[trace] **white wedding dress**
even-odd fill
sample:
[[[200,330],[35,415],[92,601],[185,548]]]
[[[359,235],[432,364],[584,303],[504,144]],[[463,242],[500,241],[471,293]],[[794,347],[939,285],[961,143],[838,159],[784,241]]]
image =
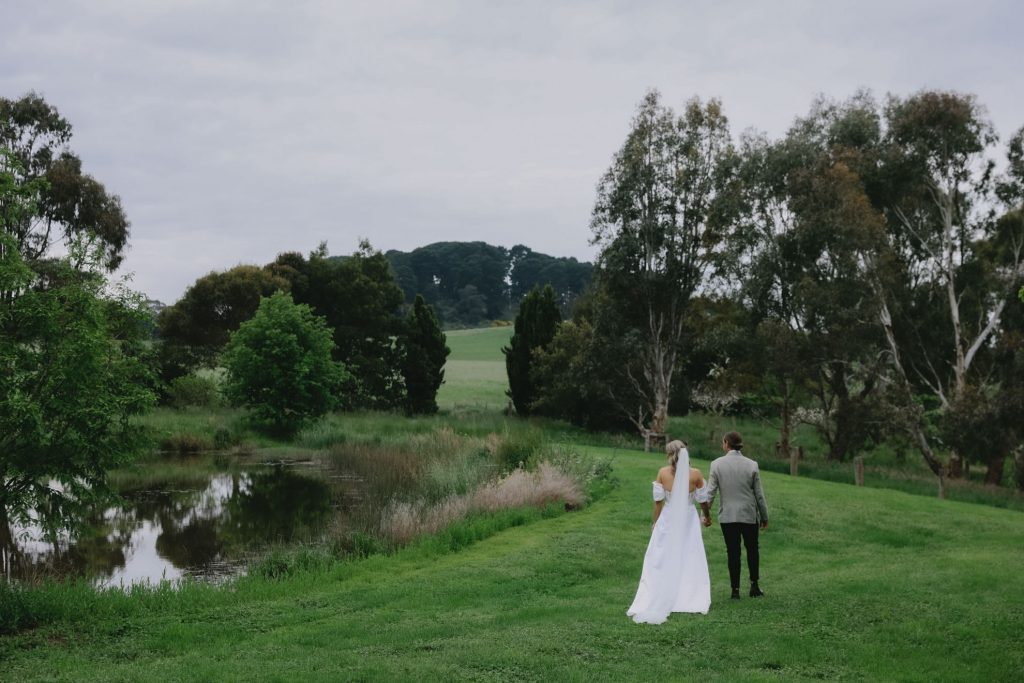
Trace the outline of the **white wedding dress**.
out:
[[[675,494],[664,489],[660,483],[654,481],[654,501],[664,500],[665,504],[653,530],[644,560],[642,574],[635,598],[627,613],[637,623],[662,624],[672,612],[707,613],[710,606],[710,577],[702,538],[701,523],[694,504],[707,501],[706,486],[691,493]],[[677,464],[677,472],[689,473],[688,452],[682,449]],[[673,487],[688,493],[688,478],[681,474]]]

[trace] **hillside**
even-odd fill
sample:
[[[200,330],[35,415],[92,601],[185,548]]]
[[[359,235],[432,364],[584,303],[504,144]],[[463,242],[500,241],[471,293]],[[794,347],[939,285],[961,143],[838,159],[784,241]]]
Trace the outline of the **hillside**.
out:
[[[507,530],[456,553],[441,554],[427,545],[270,583],[243,580],[235,591],[155,596],[135,610],[111,601],[93,615],[102,622],[88,629],[71,622],[1,641],[4,676],[9,680],[340,680],[797,680],[1016,681],[1024,661],[1019,645],[1024,622],[1024,577],[1009,569],[1024,564],[1024,514],[766,473],[764,478],[773,520],[762,541],[764,599],[729,602],[723,544],[717,526],[704,531],[713,585],[713,606],[707,617],[675,615],[661,627],[634,625],[624,614],[635,590],[650,521],[649,482],[659,459],[633,451],[587,448],[596,457],[612,457],[620,488],[585,510]]]
[[[590,280],[593,265],[572,258],[556,257],[534,251],[522,244],[509,248],[478,242],[437,242],[406,252],[392,250],[385,253],[408,302],[412,302],[417,294],[422,294],[435,308],[443,323],[449,327],[473,325],[492,320],[511,318],[519,301],[535,286],[552,285],[562,306],[564,314],[568,314],[575,299],[583,292]]]

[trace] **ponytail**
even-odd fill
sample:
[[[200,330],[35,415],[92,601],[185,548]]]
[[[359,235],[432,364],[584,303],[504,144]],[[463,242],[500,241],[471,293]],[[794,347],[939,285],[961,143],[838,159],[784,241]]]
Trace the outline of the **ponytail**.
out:
[[[675,474],[680,452],[686,445],[683,441],[675,440],[666,445],[666,452],[670,457],[670,463],[674,476]]]

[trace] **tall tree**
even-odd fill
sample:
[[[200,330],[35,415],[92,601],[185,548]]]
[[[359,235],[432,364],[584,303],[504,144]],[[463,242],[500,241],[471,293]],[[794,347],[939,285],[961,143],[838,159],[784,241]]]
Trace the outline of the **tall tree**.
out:
[[[759,328],[771,322],[769,338],[801,350],[799,363],[766,363],[775,370],[768,374],[783,388],[806,383],[817,400],[820,418],[813,421],[829,447],[829,457],[842,460],[877,430],[869,406],[877,403],[877,346],[880,341],[873,319],[876,304],[864,294],[863,252],[875,242],[882,230],[881,214],[865,199],[861,178],[849,168],[845,150],[852,141],[877,138],[879,124],[870,95],[862,93],[840,108],[825,100],[817,102],[807,117],[799,119],[783,139],[774,143],[754,134],[745,137],[743,147],[744,218],[734,236],[737,253],[729,269]],[[789,447],[791,407],[785,399],[781,404],[783,450]],[[779,325],[789,331],[781,335]]]
[[[595,275],[618,310],[624,330],[598,330],[598,334],[635,335],[637,366],[629,365],[624,370],[641,402],[628,416],[643,435],[665,434],[673,376],[677,368],[687,308],[692,296],[708,283],[724,253],[725,236],[730,220],[734,152],[726,118],[718,101],[690,100],[681,116],[662,104],[658,93],[653,90],[641,102],[627,138],[599,185],[592,221],[593,241],[601,247]]]
[[[250,265],[240,265],[223,272],[212,272],[198,279],[175,304],[162,310],[158,319],[160,341],[165,345],[162,352],[166,358],[184,355],[190,360],[184,363],[182,370],[187,371],[194,365],[213,365],[233,332],[244,322],[253,317],[263,297],[269,296],[280,290],[287,291],[291,285],[289,281],[269,268]],[[176,373],[172,372],[165,380],[173,379]]]
[[[886,128],[874,199],[884,212],[888,227],[882,247],[870,255],[874,276],[870,279],[880,303],[879,321],[884,331],[893,367],[907,394],[921,386],[934,395],[945,411],[964,395],[980,368],[978,362],[991,345],[1004,310],[1024,275],[1024,235],[1018,229],[999,238],[993,201],[996,179],[993,151],[998,139],[975,97],[951,92],[924,91],[906,99],[892,97],[885,110]],[[946,475],[959,476],[961,460],[955,451],[947,467],[937,455],[921,423],[913,428],[920,452],[939,479],[941,496]],[[985,262],[985,245],[998,238],[1006,245],[999,268]]]
[[[386,257],[364,240],[355,253],[344,257],[329,257],[325,244],[305,258],[301,254],[289,253],[280,255],[271,270],[289,280],[295,302],[309,304],[318,315],[323,316],[332,330],[335,344],[334,359],[345,364],[352,376],[354,384],[346,387],[342,395],[342,408],[392,409],[402,405],[404,390],[399,363],[399,350],[395,341],[402,331],[403,320],[400,311],[404,297]]]
[[[28,521],[32,510],[46,531],[70,525],[84,507],[109,493],[105,471],[139,452],[144,443],[129,420],[148,406],[151,398],[145,368],[137,361],[147,317],[139,298],[121,288],[109,286],[100,267],[108,252],[86,232],[73,235],[68,258],[51,258],[47,264],[45,281],[41,276],[35,242],[25,239],[24,227],[38,219],[49,188],[47,179],[28,177],[18,156],[0,147],[0,545],[11,542],[9,521]]]
[[[12,156],[16,163],[7,167],[20,187],[35,181],[42,181],[39,201],[34,211],[6,224],[15,246],[26,263],[35,270],[43,269],[53,246],[59,244],[81,258],[86,256],[95,257],[104,269],[113,270],[120,264],[129,234],[129,223],[117,196],[109,193],[99,181],[82,171],[82,161],[68,147],[72,134],[72,125],[38,94],[30,93],[17,100],[0,98],[0,148]],[[88,264],[72,260],[72,266],[87,270]],[[70,249],[74,243],[88,248]]]
[[[62,284],[41,289],[28,286],[34,277],[8,234],[0,233],[0,290],[20,293],[0,306],[0,536],[7,532],[7,521],[28,521],[33,509],[48,532],[69,525],[85,507],[109,494],[105,472],[140,452],[145,441],[129,419],[145,410],[152,402],[145,370],[133,352],[144,330],[142,319],[147,315],[137,297],[115,291],[112,299],[101,273],[62,278]],[[55,270],[72,270],[72,264],[66,261],[50,264]],[[125,324],[130,316],[137,324]]]
[[[502,349],[505,358],[509,385],[507,393],[519,415],[524,417],[530,414],[534,402],[539,397],[531,375],[531,370],[538,350],[547,346],[554,337],[561,318],[553,288],[548,284],[542,289],[536,287],[528,293],[521,303],[514,324],[514,333],[508,346]]]
[[[402,373],[405,383],[406,396],[405,400],[406,410],[408,414],[435,414],[438,409],[436,398],[439,389],[444,380],[444,366],[450,350],[432,307],[426,303],[421,295],[417,295],[406,321],[406,330],[401,338],[402,354]]]

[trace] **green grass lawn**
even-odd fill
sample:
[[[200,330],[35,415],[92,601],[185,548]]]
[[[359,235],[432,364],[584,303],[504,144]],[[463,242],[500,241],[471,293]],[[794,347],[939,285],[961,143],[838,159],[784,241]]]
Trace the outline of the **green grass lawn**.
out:
[[[764,599],[729,602],[723,544],[717,525],[704,532],[714,591],[709,615],[673,615],[664,626],[636,626],[624,615],[635,590],[650,525],[650,481],[661,459],[634,451],[588,448],[594,455],[611,456],[621,486],[583,510],[506,529],[456,552],[444,552],[428,541],[390,556],[377,556],[303,572],[279,581],[242,579],[233,590],[195,587],[123,597],[102,595],[86,600],[76,589],[53,589],[55,620],[18,636],[0,638],[0,678],[5,680],[124,681],[155,680],[610,680],[789,681],[793,680],[1014,681],[1024,669],[1024,575],[1024,513],[767,473],[764,477],[772,524],[762,538]]]
[[[444,410],[456,410],[473,409],[499,411],[505,408],[509,401],[505,393],[508,387],[506,370],[501,348],[508,343],[513,331],[512,327],[507,326],[445,332],[451,353],[445,365],[445,382],[438,393],[438,404]]]

